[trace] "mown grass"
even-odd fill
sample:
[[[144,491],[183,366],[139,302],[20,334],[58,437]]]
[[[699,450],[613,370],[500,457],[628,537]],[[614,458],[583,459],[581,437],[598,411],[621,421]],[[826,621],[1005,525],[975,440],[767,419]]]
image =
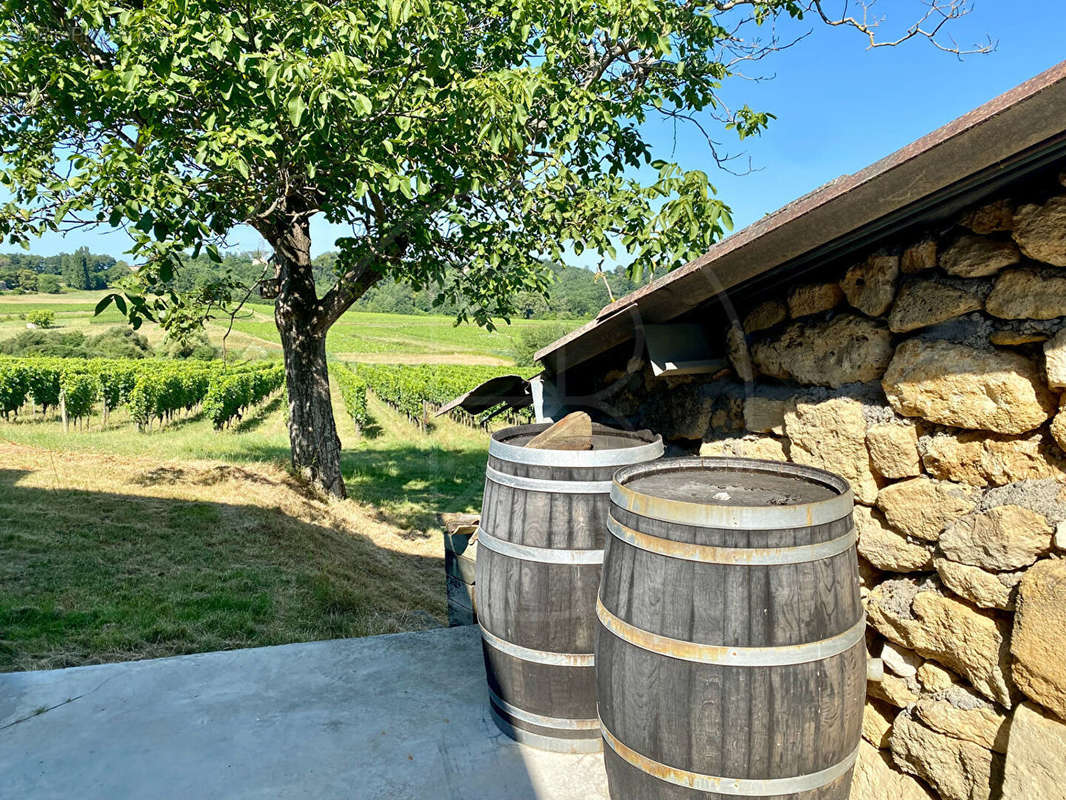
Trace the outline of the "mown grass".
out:
[[[197,416],[145,435],[114,418],[115,428],[99,431],[99,420],[91,421],[87,431],[63,434],[56,420],[0,424],[0,670],[35,669],[405,630],[444,624],[445,599],[439,512],[475,510],[480,503],[486,434],[444,419],[427,435],[372,398],[373,425],[359,435],[335,398],[344,452],[343,469],[352,499],[341,502],[316,496],[288,474],[284,405],[277,400],[246,418],[236,430],[218,433]]]

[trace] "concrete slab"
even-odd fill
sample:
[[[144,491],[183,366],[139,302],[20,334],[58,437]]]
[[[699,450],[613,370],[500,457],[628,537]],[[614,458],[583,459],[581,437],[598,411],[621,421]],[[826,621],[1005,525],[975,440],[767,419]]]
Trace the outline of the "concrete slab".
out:
[[[501,735],[488,716],[484,672],[475,628],[466,627],[347,640],[338,640],[49,671],[0,674],[0,798],[79,798],[356,798],[370,800],[607,800],[602,756],[547,753],[518,745]]]

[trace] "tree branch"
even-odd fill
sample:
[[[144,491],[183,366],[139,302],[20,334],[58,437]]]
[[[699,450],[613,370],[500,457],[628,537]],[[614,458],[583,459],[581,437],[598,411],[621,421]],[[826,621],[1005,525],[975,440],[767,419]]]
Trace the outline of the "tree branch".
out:
[[[942,43],[937,37],[949,22],[969,15],[972,11],[972,0],[928,0],[924,3],[929,9],[901,35],[892,40],[877,40],[877,29],[884,18],[871,19],[871,10],[875,1],[860,2],[862,19],[849,15],[847,1],[840,16],[832,15],[826,12],[824,0],[812,0],[808,9],[816,11],[824,23],[832,27],[849,27],[859,32],[868,38],[868,48],[895,47],[917,37],[925,38],[938,49],[959,56],[989,53],[996,49],[997,44],[990,37],[987,43],[964,51],[952,39],[950,45]]]

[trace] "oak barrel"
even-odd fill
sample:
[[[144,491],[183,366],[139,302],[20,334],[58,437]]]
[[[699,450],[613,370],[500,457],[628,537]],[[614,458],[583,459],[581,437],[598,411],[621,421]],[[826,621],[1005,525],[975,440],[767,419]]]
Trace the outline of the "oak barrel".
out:
[[[684,458],[618,470],[611,491],[610,529],[597,608],[597,693],[611,797],[617,800],[706,800],[739,796],[797,800],[847,800],[860,737],[865,689],[864,611],[860,603],[852,493],[846,480],[825,471],[798,465],[747,459]]]
[[[578,451],[530,449],[522,446],[549,425],[539,424],[507,428],[493,434],[490,443],[478,546],[475,588],[489,691],[489,710],[500,729],[517,741],[544,749],[568,752],[597,752],[602,746],[596,709],[594,665],[595,607],[603,558],[612,474],[620,467],[657,459],[663,452],[662,438],[649,432],[627,432],[593,424],[593,450]]]

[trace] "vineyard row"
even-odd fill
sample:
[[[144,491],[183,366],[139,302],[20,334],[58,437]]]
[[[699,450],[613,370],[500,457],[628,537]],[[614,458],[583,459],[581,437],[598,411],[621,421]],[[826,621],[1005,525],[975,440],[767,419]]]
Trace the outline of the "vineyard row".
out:
[[[401,413],[424,430],[428,422],[428,416],[443,405],[485,381],[506,374],[514,374],[514,368],[473,365],[421,365],[333,364],[330,371],[338,383],[347,411],[360,428],[368,422],[367,393],[371,392],[382,401]],[[457,419],[477,425],[484,420],[463,413]]]
[[[124,405],[140,429],[149,429],[154,421],[169,421],[176,413],[200,407],[218,430],[240,417],[246,409],[260,403],[284,385],[284,371],[281,365],[269,362],[235,365],[206,361],[179,361],[156,359],[87,359],[41,357],[0,359],[0,413],[7,420],[30,403],[47,414],[49,408],[59,408],[64,420],[79,421],[92,415],[98,404],[106,424],[110,412]]]

